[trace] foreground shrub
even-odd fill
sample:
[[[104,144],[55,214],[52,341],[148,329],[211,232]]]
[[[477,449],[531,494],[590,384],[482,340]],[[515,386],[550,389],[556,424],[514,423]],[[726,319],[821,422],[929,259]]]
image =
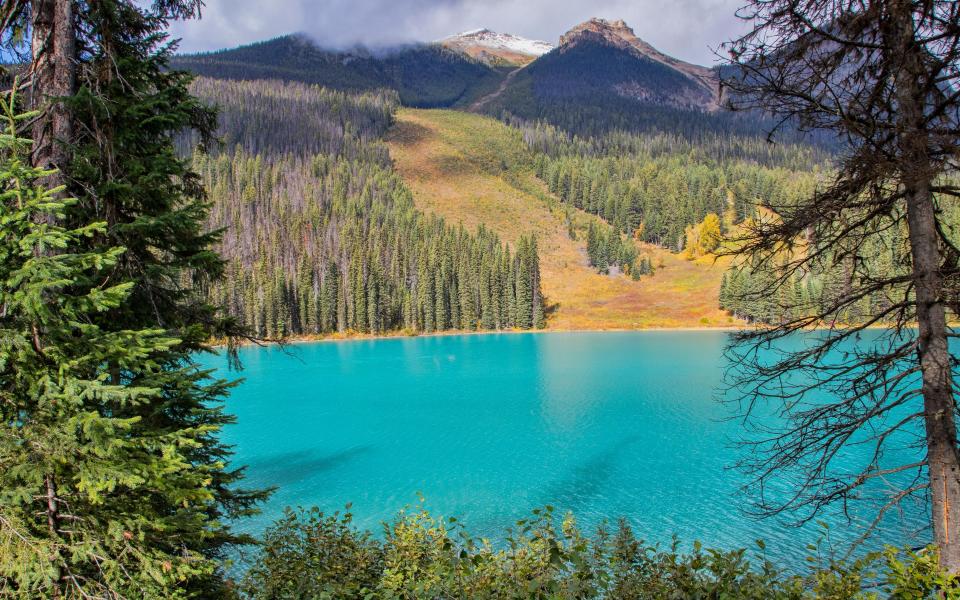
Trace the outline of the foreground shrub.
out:
[[[958,579],[939,570],[935,551],[901,552],[891,548],[853,561],[811,559],[811,569],[802,575],[785,572],[764,558],[761,542],[752,561],[745,549],[725,551],[704,548],[697,542],[685,553],[676,539],[668,548],[647,544],[637,538],[625,520],[612,533],[602,526],[593,537],[584,537],[570,515],[560,520],[548,506],[528,520],[519,521],[501,546],[469,535],[455,519],[440,520],[423,510],[401,513],[392,523],[386,524],[382,541],[353,526],[350,513],[326,516],[316,508],[291,510],[267,530],[257,559],[250,565],[240,587],[241,595],[254,599],[348,600],[535,599],[615,599],[619,600],[678,599],[811,600],[960,598]]]

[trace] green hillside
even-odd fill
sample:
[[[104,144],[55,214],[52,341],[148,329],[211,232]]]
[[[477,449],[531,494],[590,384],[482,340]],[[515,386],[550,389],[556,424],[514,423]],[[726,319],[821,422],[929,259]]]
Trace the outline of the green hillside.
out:
[[[590,226],[604,226],[602,220],[579,209],[565,205],[536,177],[536,157],[525,144],[522,132],[486,116],[453,111],[401,109],[387,139],[391,156],[420,210],[441,216],[448,222],[461,223],[468,230],[484,226],[511,243],[530,230],[538,236],[541,259],[542,282],[549,315],[546,323],[550,329],[629,329],[651,327],[729,326],[736,323],[719,307],[718,294],[724,267],[708,258],[690,262],[678,254],[651,244],[626,241],[654,266],[655,274],[636,280],[614,268],[606,274],[591,266],[587,251],[587,233]],[[578,239],[570,239],[571,228]]]

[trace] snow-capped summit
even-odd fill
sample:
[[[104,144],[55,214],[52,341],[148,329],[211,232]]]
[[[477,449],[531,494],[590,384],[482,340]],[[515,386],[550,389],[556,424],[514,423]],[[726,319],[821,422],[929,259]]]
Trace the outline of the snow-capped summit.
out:
[[[525,64],[553,49],[552,45],[544,41],[532,40],[509,34],[497,33],[484,28],[459,33],[439,41],[447,47],[459,50],[473,57],[489,62],[503,62],[515,64]]]
[[[459,41],[493,49],[509,50],[535,56],[540,56],[552,50],[553,46],[549,42],[528,39],[510,34],[497,33],[485,28],[481,28],[465,32],[452,36],[443,41],[452,42]]]

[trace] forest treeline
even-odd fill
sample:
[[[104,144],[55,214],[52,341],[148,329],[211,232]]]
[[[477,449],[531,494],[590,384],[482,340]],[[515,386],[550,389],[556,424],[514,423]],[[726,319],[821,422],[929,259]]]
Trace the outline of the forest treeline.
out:
[[[227,261],[225,280],[210,286],[210,299],[244,321],[256,335],[271,337],[338,332],[381,333],[401,329],[420,332],[544,327],[545,321],[536,238],[524,237],[511,249],[484,227],[473,233],[416,210],[411,194],[391,166],[387,150],[381,139],[399,103],[395,92],[349,94],[296,83],[197,80],[193,92],[220,107],[221,149],[196,155],[193,160],[212,202],[209,227],[224,230],[219,250]]]
[[[347,157],[382,163],[389,161],[385,146],[373,142],[380,138],[391,124],[399,99],[396,93],[388,90],[363,93],[348,93],[310,85],[285,83],[267,80],[243,81],[220,80],[200,77],[192,81],[191,92],[218,108],[218,134],[221,148],[231,152],[238,144],[245,152],[268,156],[287,153],[302,155],[322,154]],[[197,139],[183,140],[191,143],[184,149],[192,149]]]

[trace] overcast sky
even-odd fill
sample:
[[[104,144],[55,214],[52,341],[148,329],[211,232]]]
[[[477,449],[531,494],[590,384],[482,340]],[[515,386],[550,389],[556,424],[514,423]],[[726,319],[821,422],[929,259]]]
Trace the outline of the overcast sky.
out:
[[[742,0],[206,0],[202,20],[175,24],[173,34],[182,39],[181,52],[204,51],[239,45],[298,31],[309,34],[323,46],[343,48],[356,45],[387,46],[405,43],[436,40],[458,32],[484,27],[497,31],[557,43],[558,37],[573,26],[592,17],[626,20],[638,36],[666,53],[691,62],[708,65],[714,62],[713,49],[744,29],[734,14]]]

